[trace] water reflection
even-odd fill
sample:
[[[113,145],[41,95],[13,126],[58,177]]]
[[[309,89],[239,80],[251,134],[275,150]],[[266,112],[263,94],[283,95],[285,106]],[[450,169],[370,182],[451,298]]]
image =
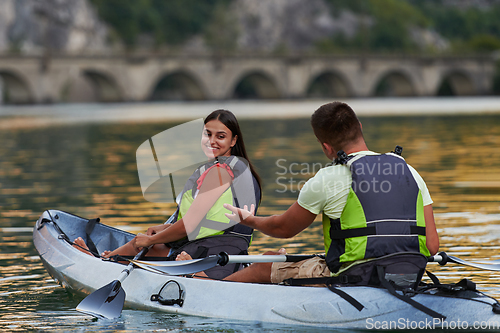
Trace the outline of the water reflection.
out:
[[[179,123],[95,124],[3,129],[0,134],[0,327],[7,329],[43,329],[50,326],[42,317],[55,315],[45,311],[56,308],[65,328],[83,320],[72,311],[79,300],[59,287],[46,273],[31,243],[31,228],[42,211],[51,208],[64,210],[87,218],[100,217],[104,223],[135,232],[143,231],[151,225],[163,222],[174,210],[174,204],[167,203],[155,204],[144,200],[137,175],[135,153],[138,146],[149,137]],[[500,185],[500,115],[445,117],[361,117],[366,140],[372,150],[384,152],[393,150],[396,144],[404,147],[403,156],[424,176],[433,198],[438,231],[441,236],[441,249],[464,259],[500,259],[500,205],[499,201]],[[281,213],[296,200],[301,182],[311,177],[318,166],[328,163],[311,131],[308,119],[289,119],[285,120],[242,120],[241,124],[250,157],[263,179],[263,201],[258,213],[265,215]],[[251,248],[252,254],[286,247],[290,253],[313,253],[323,251],[322,228],[319,219],[309,229],[290,240],[278,240],[257,233]],[[428,267],[444,281],[455,282],[466,276],[480,285],[482,289],[500,298],[499,273],[483,271],[456,265],[440,266],[431,263]]]

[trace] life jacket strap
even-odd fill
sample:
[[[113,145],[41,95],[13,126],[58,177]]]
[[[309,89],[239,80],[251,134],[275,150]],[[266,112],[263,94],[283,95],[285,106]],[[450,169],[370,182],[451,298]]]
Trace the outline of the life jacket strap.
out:
[[[394,296],[410,305],[419,310],[434,318],[440,319],[443,322],[447,317],[427,307],[422,304],[417,302],[408,296],[406,295],[397,293],[394,287],[385,277],[385,269],[381,266],[377,266],[377,272],[381,285],[386,289]]]
[[[322,277],[300,278],[289,278],[282,281],[281,284],[291,286],[317,285],[343,284],[355,284],[362,281],[362,277],[357,275],[356,276],[352,275],[339,275],[341,276]]]
[[[85,228],[86,238],[86,242],[87,246],[92,254],[96,257],[100,257],[100,256],[96,247],[90,236],[90,235],[94,229],[95,225],[100,222],[100,218],[95,218],[97,219],[92,219],[88,220],[88,221]]]
[[[332,240],[338,240],[356,237],[371,236],[377,235],[378,236],[389,235],[387,234],[383,234],[377,233],[376,226],[371,226],[369,227],[356,228],[352,229],[336,230],[332,232],[330,236]],[[410,235],[418,235],[425,236],[426,234],[425,227],[417,226],[410,226]],[[399,235],[389,234],[392,236],[397,236]]]
[[[353,306],[359,311],[361,311],[364,307],[362,304],[353,297],[344,291],[340,289],[336,288],[331,284],[330,284],[326,286],[328,287],[328,289],[341,297],[348,302]]]

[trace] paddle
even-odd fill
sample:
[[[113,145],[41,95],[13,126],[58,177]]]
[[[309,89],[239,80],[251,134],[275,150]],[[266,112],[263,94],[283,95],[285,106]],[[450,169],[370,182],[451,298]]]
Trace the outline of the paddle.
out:
[[[445,252],[441,252],[434,256],[428,258],[428,262],[437,262],[441,265],[444,265],[450,262],[463,265],[485,270],[496,271],[500,271],[500,263],[497,261],[493,261],[489,264],[484,261],[480,263],[473,262],[469,262],[459,258],[449,255],[448,256]]]
[[[155,272],[170,275],[183,275],[190,274],[206,270],[214,267],[218,265],[221,266],[234,263],[250,263],[289,262],[296,262],[319,256],[314,254],[312,255],[229,255],[223,252],[219,254],[199,259],[179,261],[155,262],[153,261],[131,260],[132,263],[144,269]]]
[[[121,273],[117,279],[93,292],[80,302],[76,308],[77,311],[99,318],[113,319],[119,317],[122,311],[126,295],[126,294],[121,285],[124,280],[131,273],[134,268],[134,264],[132,261]],[[144,248],[135,256],[135,260],[139,259],[146,254],[149,248]]]
[[[181,275],[190,274],[212,268],[218,265],[223,266],[227,264],[234,263],[279,262],[295,262],[311,258],[318,255],[228,255],[223,252],[217,255],[213,255],[205,258],[181,261],[174,261],[160,262],[136,260],[131,260],[131,262],[144,269],[158,273],[170,275]],[[439,254],[428,258],[428,262],[437,262],[443,265],[450,262],[486,270],[496,271],[500,271],[500,264],[489,264],[469,262],[456,257],[447,255],[445,252],[440,252]]]

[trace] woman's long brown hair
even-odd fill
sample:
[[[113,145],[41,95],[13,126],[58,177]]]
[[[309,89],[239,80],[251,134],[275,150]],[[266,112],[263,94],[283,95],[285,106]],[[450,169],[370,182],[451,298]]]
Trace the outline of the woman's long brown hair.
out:
[[[246,151],[242,133],[240,129],[239,124],[235,116],[232,112],[223,109],[219,109],[212,112],[205,118],[204,123],[205,124],[212,120],[218,120],[226,126],[232,133],[233,138],[237,134],[237,140],[235,145],[231,149],[231,155],[239,156],[244,158],[247,162],[249,166],[251,172],[258,184],[262,197],[262,191],[261,180],[250,160]]]

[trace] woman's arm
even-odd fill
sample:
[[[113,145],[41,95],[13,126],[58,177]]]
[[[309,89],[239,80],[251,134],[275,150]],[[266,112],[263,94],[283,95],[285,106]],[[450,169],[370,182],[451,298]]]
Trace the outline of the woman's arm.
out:
[[[169,227],[150,236],[141,234],[137,235],[136,240],[136,246],[139,247],[149,246],[155,244],[167,243],[181,239],[185,237],[191,232],[195,230],[198,225],[219,198],[229,187],[232,179],[228,172],[222,167],[216,166],[209,171],[200,188],[197,196],[183,218],[174,223]]]
[[[145,247],[156,244],[169,243],[183,238],[187,236],[182,219],[157,233],[152,235],[142,234],[138,234],[135,239],[135,247]]]
[[[232,179],[227,170],[217,165],[209,171],[200,188],[197,196],[183,218],[184,225],[187,233],[188,234],[194,231],[200,222],[220,197],[229,187],[232,181]]]

